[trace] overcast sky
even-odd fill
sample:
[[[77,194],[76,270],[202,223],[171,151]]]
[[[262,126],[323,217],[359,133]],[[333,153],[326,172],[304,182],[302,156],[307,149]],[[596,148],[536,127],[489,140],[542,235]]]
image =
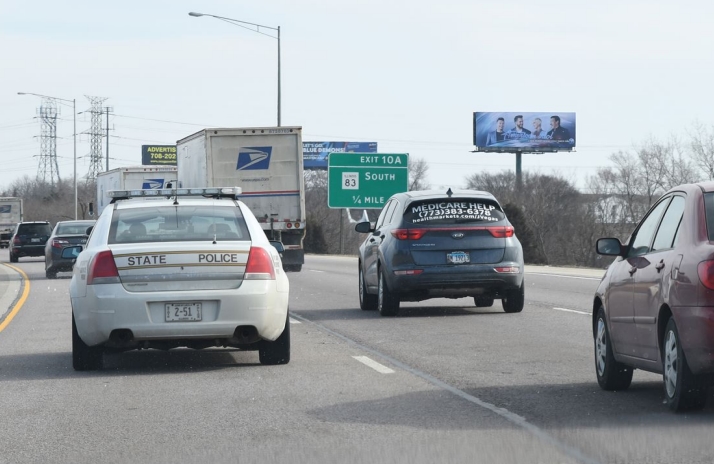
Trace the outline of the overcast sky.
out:
[[[16,93],[30,92],[77,100],[77,112],[90,108],[86,95],[106,97],[115,114],[110,119],[110,168],[141,164],[141,144],[171,143],[204,127],[251,127],[277,124],[277,40],[207,17],[189,17],[191,10],[282,28],[282,125],[302,126],[304,141],[377,141],[382,153],[406,153],[429,162],[429,182],[434,186],[463,186],[466,174],[515,168],[515,155],[471,153],[473,111],[577,113],[577,152],[524,156],[523,169],[564,174],[583,187],[585,177],[608,163],[610,153],[628,149],[652,136],[663,139],[672,134],[684,135],[695,121],[713,125],[714,39],[714,1],[600,0],[481,1],[477,0],[404,1],[264,0],[139,1],[105,2],[73,0],[0,1],[0,189],[17,178],[38,173],[40,123],[34,118],[41,99]],[[61,178],[73,178],[72,108],[62,107],[57,151]],[[78,147],[78,174],[83,177],[88,170],[89,136],[80,135]],[[89,131],[89,114],[77,115],[78,132]]]

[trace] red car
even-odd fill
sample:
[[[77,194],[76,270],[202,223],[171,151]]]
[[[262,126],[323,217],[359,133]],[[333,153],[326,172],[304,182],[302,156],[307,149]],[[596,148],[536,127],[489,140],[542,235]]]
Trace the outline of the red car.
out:
[[[713,384],[714,364],[714,182],[676,186],[662,196],[651,208],[624,245],[616,238],[600,238],[596,244],[598,254],[618,256],[608,269],[595,294],[592,319],[594,340],[596,375],[600,387],[606,390],[620,390],[628,388],[635,368],[663,374],[665,400],[671,410],[701,409],[705,405],[708,387]]]

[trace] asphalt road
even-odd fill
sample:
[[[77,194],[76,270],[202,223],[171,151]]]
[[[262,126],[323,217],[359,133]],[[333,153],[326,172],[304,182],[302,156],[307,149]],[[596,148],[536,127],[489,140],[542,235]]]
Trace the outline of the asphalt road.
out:
[[[596,384],[592,356],[591,299],[602,271],[527,267],[526,307],[521,314],[505,314],[497,301],[493,308],[475,308],[469,299],[405,303],[398,318],[382,318],[375,312],[363,312],[358,307],[356,259],[343,257],[308,257],[302,273],[291,273],[292,361],[286,366],[260,366],[256,353],[216,349],[131,352],[107,357],[105,371],[78,374],[71,369],[71,311],[68,294],[69,273],[56,280],[45,280],[42,259],[23,258],[14,266],[30,279],[22,286],[8,263],[7,249],[0,252],[0,303],[22,301],[0,334],[0,463],[49,462],[206,462],[415,463],[711,463],[714,459],[714,397],[704,412],[674,415],[664,407],[660,376],[636,371],[632,387],[626,392],[602,392]]]

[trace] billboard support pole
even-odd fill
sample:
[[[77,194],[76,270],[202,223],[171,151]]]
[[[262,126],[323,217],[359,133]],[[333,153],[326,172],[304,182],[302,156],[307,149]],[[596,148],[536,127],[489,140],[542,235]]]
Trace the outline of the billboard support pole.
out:
[[[522,185],[522,152],[517,150],[516,155],[516,190],[520,192]]]

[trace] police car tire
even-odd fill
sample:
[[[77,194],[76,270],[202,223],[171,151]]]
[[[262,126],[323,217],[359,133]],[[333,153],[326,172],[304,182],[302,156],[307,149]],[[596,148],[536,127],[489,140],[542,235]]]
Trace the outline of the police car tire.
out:
[[[274,341],[263,340],[259,348],[259,359],[261,364],[266,365],[278,365],[290,363],[290,326],[289,315],[286,320],[285,327],[281,335]]]
[[[74,317],[72,315],[72,348],[73,366],[74,370],[79,371],[97,370],[102,368],[103,362],[103,350],[101,346],[91,347],[85,344],[78,334]]]

